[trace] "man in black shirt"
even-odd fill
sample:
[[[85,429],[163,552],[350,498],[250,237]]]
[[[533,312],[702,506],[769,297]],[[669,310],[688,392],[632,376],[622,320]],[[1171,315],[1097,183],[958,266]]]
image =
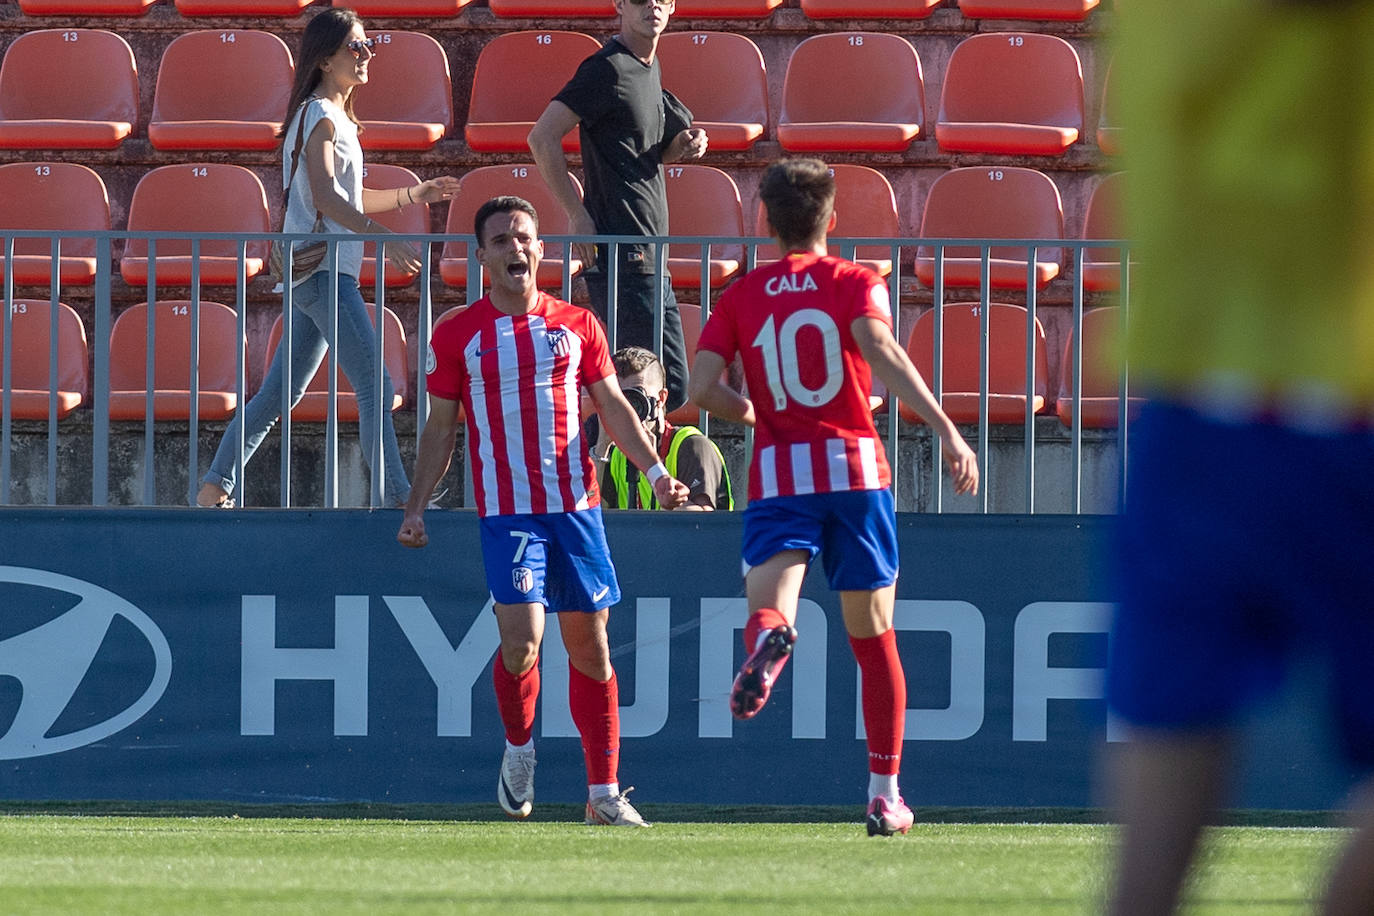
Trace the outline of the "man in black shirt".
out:
[[[671,0],[614,0],[622,27],[602,50],[583,61],[575,75],[550,103],[529,134],[528,142],[543,178],[568,214],[573,235],[667,236],[668,220],[663,164],[701,158],[707,147],[706,131],[691,127],[691,112],[662,87],[655,48],[674,8]],[[635,345],[659,352],[666,372],[670,411],[685,402],[688,369],[677,303],[667,276],[656,275],[656,247],[650,244],[617,245],[616,347]],[[585,276],[593,309],[606,320],[609,289],[609,245],[574,244],[574,250],[586,266]],[[583,200],[570,180],[561,138],[575,127],[579,128],[586,194]],[[660,302],[663,310],[661,351],[653,332],[655,314]]]

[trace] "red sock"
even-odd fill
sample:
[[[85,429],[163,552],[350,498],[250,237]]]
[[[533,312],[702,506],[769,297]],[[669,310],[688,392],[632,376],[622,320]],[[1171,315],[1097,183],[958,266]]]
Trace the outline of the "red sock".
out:
[[[776,627],[786,625],[788,622],[782,613],[776,609],[764,607],[756,611],[749,617],[743,632],[743,639],[745,647],[746,658],[755,651],[761,634]]]
[[[865,638],[850,637],[850,643],[862,674],[862,709],[867,738],[870,773],[893,776],[899,772],[903,738],[906,706],[906,687],[904,673],[897,649],[895,630],[889,630],[877,637]]]
[[[500,716],[505,728],[507,740],[514,745],[524,745],[530,740],[535,716],[536,704],[540,689],[540,676],[537,657],[534,664],[528,671],[518,676],[506,670],[499,653],[493,663],[493,684]]]
[[[617,780],[620,736],[618,684],[614,671],[608,681],[598,681],[582,673],[569,664],[569,699],[571,715],[581,737],[589,785],[613,783]]]

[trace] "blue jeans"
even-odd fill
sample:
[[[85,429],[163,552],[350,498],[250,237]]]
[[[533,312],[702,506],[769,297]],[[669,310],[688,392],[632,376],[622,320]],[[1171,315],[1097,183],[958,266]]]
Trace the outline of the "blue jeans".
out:
[[[617,349],[632,345],[651,350],[659,357],[664,369],[669,393],[666,409],[672,411],[686,402],[689,371],[678,304],[670,282],[664,281],[660,291],[658,275],[639,272],[622,266],[617,275]],[[605,322],[609,297],[609,275],[602,270],[593,269],[584,274],[592,310]],[[661,306],[662,312],[662,349],[653,335],[654,317]],[[599,255],[600,263],[605,264],[604,250]]]
[[[354,389],[359,412],[359,434],[365,461],[371,464],[379,404],[386,405],[382,417],[384,479],[383,505],[402,505],[409,497],[410,487],[400,456],[390,408],[394,393],[393,383],[383,370],[383,389],[380,398],[372,386],[376,371],[377,344],[376,333],[354,277],[338,275],[338,363]],[[283,373],[280,343],[260,389],[228,425],[203,482],[215,484],[232,494],[236,486],[236,460],[238,425],[243,425],[245,466],[281,414]],[[292,315],[290,405],[297,405],[327,352],[325,335],[329,320],[329,273],[321,270],[292,290]]]

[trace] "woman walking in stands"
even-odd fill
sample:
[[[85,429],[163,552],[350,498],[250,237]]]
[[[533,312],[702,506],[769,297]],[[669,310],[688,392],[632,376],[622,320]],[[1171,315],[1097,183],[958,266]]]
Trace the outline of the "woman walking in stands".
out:
[[[366,83],[375,45],[355,12],[347,8],[328,8],[313,18],[303,33],[283,133],[283,186],[288,189],[283,232],[310,233],[318,212],[328,233],[373,233],[388,231],[365,214],[397,209],[408,203],[446,201],[457,191],[457,179],[445,175],[405,189],[365,190],[362,186],[363,163],[351,98],[355,88]],[[377,411],[381,410],[383,497],[385,506],[404,505],[411,489],[403,467],[389,408],[393,395],[392,382],[383,369],[381,392],[376,389],[376,332],[361,295],[357,279],[363,256],[363,241],[337,243],[337,276],[330,277],[328,258],[306,276],[294,276],[289,298],[292,310],[290,405],[296,405],[325,356],[332,300],[329,286],[336,280],[338,361],[356,394],[364,459],[371,463],[378,426]],[[243,432],[243,463],[247,462],[280,415],[284,383],[280,344],[260,389],[228,426],[196,498],[198,506],[231,508],[236,485],[239,426]],[[385,243],[385,256],[398,266],[414,272],[421,266],[415,247],[400,241]]]

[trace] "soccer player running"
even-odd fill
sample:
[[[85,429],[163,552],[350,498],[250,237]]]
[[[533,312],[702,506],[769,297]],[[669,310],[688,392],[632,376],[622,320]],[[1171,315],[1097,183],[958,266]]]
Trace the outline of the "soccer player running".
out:
[[[509,195],[485,202],[474,217],[478,259],[491,280],[491,293],[435,328],[426,357],[430,412],[418,446],[412,492],[396,539],[416,549],[429,543],[423,519],[428,496],[450,465],[462,406],[480,526],[484,566],[500,634],[500,654],[493,666],[493,682],[507,741],[498,783],[498,801],[509,816],[524,819],[532,810],[535,758],[532,733],[540,682],[538,660],[547,611],[562,613],[560,628],[569,659],[569,695],[572,717],[582,739],[589,789],[585,823],[647,827],[618,785],[619,701],[606,632],[609,609],[621,596],[605,538],[594,471],[578,420],[581,390],[586,388],[607,431],[650,480],[659,503],[673,508],[687,499],[687,488],[669,475],[619,387],[602,328],[590,312],[537,290],[535,280],[543,249],[533,205]]]
[[[743,635],[747,658],[733,684],[730,703],[735,717],[748,720],[760,711],[798,636],[794,627],[800,590],[809,562],[820,553],[830,586],[840,593],[844,622],[862,674],[862,701],[870,770],[867,828],[869,835],[906,833],[914,818],[897,791],[907,694],[892,624],[898,558],[889,468],[870,413],[871,371],[939,433],[957,493],[977,492],[977,460],[891,333],[890,300],[881,278],[866,268],[827,254],[827,234],[835,225],[833,176],[823,161],[790,158],[770,165],[759,186],[771,229],[786,254],[780,261],[755,270],[726,290],[701,333],[688,389],[692,400],[715,415],[755,427],[742,546],[749,616]],[[751,401],[721,382],[721,371],[739,354]]]

